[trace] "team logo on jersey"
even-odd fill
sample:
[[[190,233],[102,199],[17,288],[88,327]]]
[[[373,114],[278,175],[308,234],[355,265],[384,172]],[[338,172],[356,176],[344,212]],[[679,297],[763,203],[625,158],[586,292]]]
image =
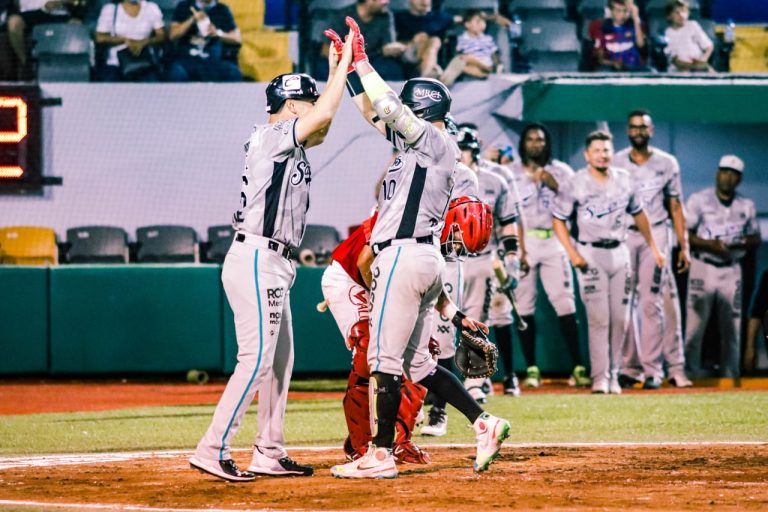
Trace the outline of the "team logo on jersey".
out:
[[[287,75],[282,77],[282,88],[285,90],[301,90],[301,77],[298,75]]]
[[[404,163],[401,157],[399,155],[393,162],[388,171],[389,172],[395,172],[401,169]]]
[[[599,219],[614,212],[624,208],[628,205],[628,201],[624,200],[619,200],[606,203],[589,205],[585,209],[583,216],[588,219],[593,217]]]
[[[291,185],[296,186],[300,185],[304,180],[308,186],[311,181],[311,172],[310,165],[305,161],[301,161],[297,163],[297,164],[290,177],[290,181]]]
[[[435,101],[442,101],[442,95],[440,91],[421,88],[417,87],[414,91],[414,98],[419,99],[429,98]]]

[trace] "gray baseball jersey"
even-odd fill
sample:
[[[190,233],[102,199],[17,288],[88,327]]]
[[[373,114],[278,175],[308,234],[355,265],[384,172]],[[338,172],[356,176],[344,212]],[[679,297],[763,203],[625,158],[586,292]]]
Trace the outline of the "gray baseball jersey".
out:
[[[701,238],[709,240],[716,239],[721,240],[728,245],[738,242],[746,236],[760,234],[759,227],[756,217],[756,209],[753,201],[737,193],[730,205],[726,206],[718,198],[713,186],[691,195],[687,202],[687,220],[688,228]],[[740,260],[746,253],[742,250],[731,251],[735,260]],[[707,259],[720,262],[726,262],[714,254],[707,254]]]
[[[257,125],[245,145],[246,159],[240,198],[240,208],[233,216],[233,225],[236,229],[276,240],[292,247],[299,246],[305,230],[306,213],[309,207],[309,191],[311,179],[310,166],[303,147],[295,138],[296,118],[266,125]]]
[[[675,157],[653,146],[650,158],[643,165],[637,165],[631,158],[630,154],[631,148],[625,148],[614,155],[613,165],[628,170],[638,196],[643,205],[643,209],[652,225],[666,220],[670,217],[664,202],[670,198],[682,198],[682,190],[679,165]]]
[[[580,169],[571,179],[562,184],[554,201],[553,216],[565,222],[574,214],[573,222],[578,230],[578,240],[585,243],[616,240],[624,242],[629,221],[627,214],[634,215],[643,210],[637,198],[627,170],[611,167],[608,172],[609,180],[605,183],[599,183],[590,174],[587,168]]]
[[[519,215],[518,208],[518,197],[510,191],[509,187],[502,177],[495,173],[480,167],[477,173],[479,198],[492,207],[493,211],[494,222],[496,230],[503,226],[510,224],[516,221]],[[495,236],[489,244],[489,249],[495,248],[497,241]]]
[[[395,159],[387,171],[378,197],[379,215],[371,236],[371,245],[393,239],[415,238],[430,235],[439,236],[444,223],[444,217],[453,186],[454,175],[460,153],[455,141],[447,133],[436,128],[430,123],[426,123],[426,131],[414,145],[407,145],[398,133],[387,128],[387,137],[399,151]]]
[[[526,230],[535,229],[552,229],[552,205],[557,192],[533,180],[525,171],[521,162],[516,161],[510,167],[511,174],[520,198],[521,212],[525,220],[525,226]],[[566,164],[555,159],[544,167],[553,176],[560,186],[567,181],[574,175],[574,171]]]
[[[454,175],[454,187],[450,198],[453,199],[464,196],[473,196],[477,197],[478,193],[478,179],[476,173],[472,171],[469,167],[459,162]]]

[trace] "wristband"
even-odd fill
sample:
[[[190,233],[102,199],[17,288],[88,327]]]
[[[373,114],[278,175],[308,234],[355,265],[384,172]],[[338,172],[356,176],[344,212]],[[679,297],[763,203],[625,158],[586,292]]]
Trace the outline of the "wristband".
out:
[[[505,254],[511,253],[516,254],[518,249],[518,235],[510,235],[501,238],[501,242],[503,246]]]
[[[346,84],[347,90],[352,98],[365,92],[361,81],[359,77],[356,72],[352,71],[347,74],[347,79]]]
[[[455,314],[453,315],[452,320],[451,320],[454,326],[459,329],[463,328],[462,320],[466,318],[466,315],[462,312],[457,310]]]

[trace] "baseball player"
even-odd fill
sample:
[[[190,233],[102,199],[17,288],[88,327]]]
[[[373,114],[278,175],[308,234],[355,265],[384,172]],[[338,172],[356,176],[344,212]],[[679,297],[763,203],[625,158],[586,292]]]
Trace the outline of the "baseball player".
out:
[[[321,283],[325,301],[332,313],[346,342],[347,348],[353,351],[353,363],[343,404],[349,434],[344,444],[344,451],[351,461],[364,455],[371,440],[369,409],[369,381],[370,373],[367,360],[369,344],[369,290],[371,279],[370,268],[372,253],[368,244],[377,214],[368,219],[334,250],[331,263],[324,272]],[[412,443],[411,436],[427,390],[407,378],[403,378],[402,394],[396,426],[396,433],[393,453],[398,462],[425,464],[430,462],[429,454]]]
[[[428,349],[431,330],[432,309],[437,306],[441,313],[463,329],[475,330],[488,328],[464,316],[444,292],[442,277],[445,264],[437,244],[451,193],[459,150],[445,129],[445,115],[449,113],[451,100],[448,89],[436,80],[418,78],[406,81],[399,98],[371,66],[365,53],[364,40],[354,19],[346,18],[353,32],[354,72],[349,74],[348,87],[362,115],[400,151],[387,173],[378,198],[379,215],[371,235],[370,245],[374,254],[370,299],[370,344],[368,359],[370,372],[372,442],[364,456],[354,461],[331,467],[331,474],[341,478],[395,478],[398,472],[392,452],[395,432],[395,423],[401,397],[401,374],[424,386],[460,410],[472,423],[478,441],[474,468],[483,472],[497,456],[510,428],[509,422],[484,412],[466,391],[455,376],[436,364]],[[337,35],[334,47],[342,44]]]
[[[747,328],[744,353],[742,364],[744,371],[748,374],[754,372],[757,361],[757,342],[759,331],[763,321],[763,334],[768,340],[768,269],[763,271],[753,296]]]
[[[760,246],[761,239],[754,203],[736,192],[744,171],[744,163],[738,156],[726,155],[721,158],[716,177],[716,185],[691,195],[687,202],[690,240],[693,257],[691,264],[687,305],[686,339],[685,350],[686,370],[689,376],[695,378],[701,376],[701,355],[702,341],[710,314],[717,314],[721,345],[721,374],[726,377],[738,377],[740,373],[740,337],[742,314],[742,276],[739,262],[748,250],[753,250]]]
[[[329,76],[325,91],[320,96],[314,78],[303,74],[283,74],[272,80],[266,90],[269,123],[256,126],[245,146],[246,158],[239,207],[233,218],[236,235],[223,265],[222,282],[234,314],[238,349],[238,362],[217,406],[211,423],[190,461],[192,467],[225,480],[234,482],[253,481],[257,474],[281,476],[312,476],[313,468],[296,462],[288,456],[284,447],[283,421],[293,363],[293,344],[289,290],[296,276],[291,249],[299,246],[304,233],[311,175],[305,149],[322,143],[340,103],[344,91],[347,68],[352,58],[351,37],[345,45],[329,55]],[[240,470],[231,457],[230,444],[257,390],[259,431],[254,444],[253,457],[247,471]]]
[[[528,367],[524,386],[538,388],[541,383],[541,374],[536,362],[536,326],[534,314],[537,295],[537,279],[541,280],[542,286],[558,317],[559,326],[574,365],[570,380],[573,385],[588,387],[591,383],[581,357],[572,269],[562,245],[556,240],[552,227],[552,204],[561,184],[573,176],[573,171],[567,164],[552,158],[552,145],[550,133],[543,124],[533,123],[526,126],[521,133],[518,150],[520,159],[509,166],[520,197],[522,213],[525,218],[526,229],[524,235],[529,271],[521,277],[516,293],[519,313],[528,325],[527,330],[517,330]]]
[[[627,327],[631,272],[629,253],[625,243],[628,219],[630,214],[651,250],[657,267],[664,268],[665,255],[658,249],[646,215],[641,207],[627,171],[611,166],[613,151],[611,134],[603,131],[594,131],[587,136],[584,155],[588,165],[562,184],[554,201],[553,214],[553,228],[577,272],[581,295],[587,312],[591,367],[592,393],[622,393],[618,378],[621,362],[621,352]],[[566,223],[569,219],[578,233],[575,246],[572,241]]]
[[[492,206],[496,235],[482,254],[470,254],[465,263],[465,277],[464,302],[467,315],[493,326],[495,338],[505,370],[504,389],[506,394],[519,396],[519,385],[513,370],[511,325],[513,321],[510,302],[504,294],[497,291],[497,283],[493,272],[492,261],[497,250],[501,250],[505,257],[506,272],[510,278],[507,284],[513,290],[517,285],[520,268],[520,261],[517,257],[518,247],[518,198],[515,189],[510,190],[506,181],[499,175],[480,165],[480,146],[477,132],[466,127],[460,129],[458,139],[462,162],[477,173],[480,200]],[[486,402],[486,392],[481,388],[485,379],[466,379],[465,385],[475,399],[482,403]]]
[[[664,304],[665,295],[677,297],[676,285],[669,265],[658,271],[653,256],[636,226],[630,226],[627,242],[633,274],[630,307],[630,325],[624,346],[622,372],[619,379],[621,385],[626,388],[644,380],[643,389],[657,389],[661,386],[664,375],[663,363],[666,362],[670,382],[677,387],[688,387],[692,384],[685,374],[682,336],[674,336],[681,331],[681,319],[679,315],[667,317]],[[649,111],[636,109],[628,115],[628,134],[631,145],[615,155],[613,164],[628,171],[648,217],[659,248],[669,261],[672,248],[668,225],[671,218],[680,248],[677,264],[677,272],[687,272],[689,261],[679,165],[675,157],[649,144],[654,132],[654,126]],[[664,336],[669,331],[672,336]],[[669,346],[663,345],[666,339]]]

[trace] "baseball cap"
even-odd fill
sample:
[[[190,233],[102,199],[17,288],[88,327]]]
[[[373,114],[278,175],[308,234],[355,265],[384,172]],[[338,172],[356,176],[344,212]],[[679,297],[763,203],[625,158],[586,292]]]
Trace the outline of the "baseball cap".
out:
[[[734,155],[725,155],[720,159],[719,164],[719,168],[724,169],[730,169],[738,172],[743,173],[744,168],[744,164],[743,160],[738,157]]]

